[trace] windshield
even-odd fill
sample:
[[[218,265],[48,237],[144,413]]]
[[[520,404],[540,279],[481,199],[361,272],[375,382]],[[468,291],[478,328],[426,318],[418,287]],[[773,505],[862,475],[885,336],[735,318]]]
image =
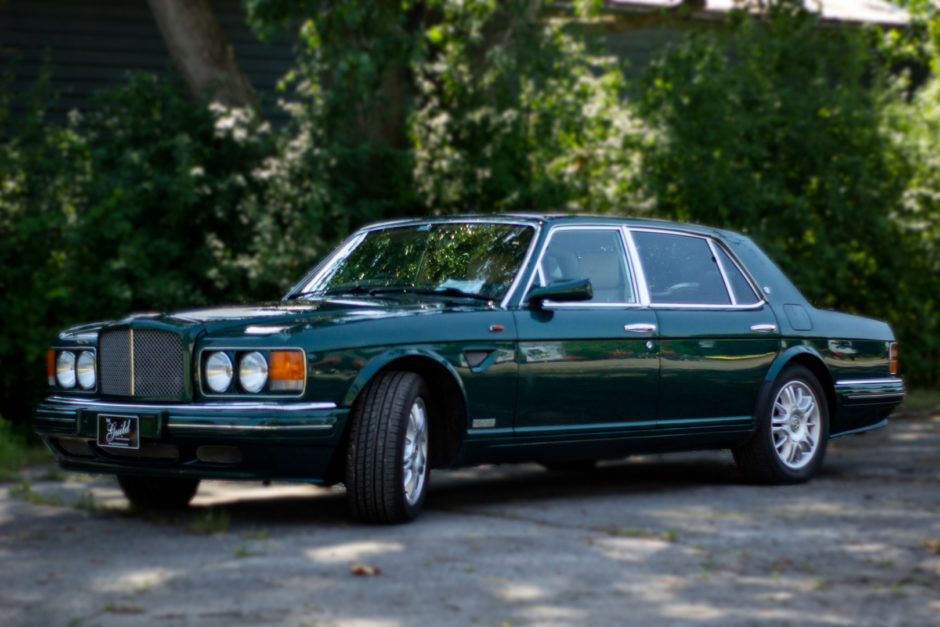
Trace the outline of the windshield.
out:
[[[347,293],[365,293],[374,294],[398,292],[443,294],[498,300],[505,295],[524,259],[534,233],[533,227],[518,224],[474,223],[436,223],[385,228],[367,232],[346,255],[337,258],[319,273],[302,291],[302,295],[321,295]]]

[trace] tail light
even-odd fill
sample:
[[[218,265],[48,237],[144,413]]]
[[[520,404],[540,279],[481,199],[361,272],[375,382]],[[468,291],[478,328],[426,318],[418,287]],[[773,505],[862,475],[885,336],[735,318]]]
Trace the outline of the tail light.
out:
[[[898,375],[899,357],[899,348],[897,342],[891,342],[889,345],[889,373],[893,375]]]

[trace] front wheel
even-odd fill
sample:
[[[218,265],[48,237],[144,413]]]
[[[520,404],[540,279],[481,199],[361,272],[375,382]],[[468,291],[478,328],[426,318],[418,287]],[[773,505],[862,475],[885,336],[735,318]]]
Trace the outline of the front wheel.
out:
[[[182,478],[150,477],[126,475],[118,475],[117,479],[123,492],[128,500],[135,506],[150,509],[181,509],[186,507],[198,488],[199,479]]]
[[[769,407],[764,408],[758,418],[757,430],[748,442],[733,451],[736,463],[746,477],[759,483],[782,484],[803,482],[812,477],[823,461],[829,434],[829,417],[826,397],[816,377],[805,366],[793,365],[785,368],[775,381]]]
[[[406,522],[415,518],[421,509],[426,495],[429,472],[429,431],[430,421],[428,388],[420,376],[413,372],[389,371],[379,375],[369,384],[355,404],[351,416],[349,445],[347,450],[346,477],[347,500],[352,518],[365,522],[390,524]]]

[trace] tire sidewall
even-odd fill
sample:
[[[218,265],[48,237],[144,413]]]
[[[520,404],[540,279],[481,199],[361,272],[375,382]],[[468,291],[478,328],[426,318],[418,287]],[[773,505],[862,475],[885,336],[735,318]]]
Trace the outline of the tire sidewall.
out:
[[[406,520],[413,520],[422,509],[427,493],[430,476],[430,466],[429,462],[430,452],[429,447],[424,469],[424,476],[419,495],[413,504],[409,503],[405,493],[403,460],[410,412],[418,397],[423,400],[425,409],[425,427],[430,448],[431,428],[431,417],[430,394],[427,386],[421,377],[416,377],[408,392],[404,406],[404,412],[399,418],[400,422],[396,444],[397,460],[394,476],[395,484],[399,494],[402,511]]]

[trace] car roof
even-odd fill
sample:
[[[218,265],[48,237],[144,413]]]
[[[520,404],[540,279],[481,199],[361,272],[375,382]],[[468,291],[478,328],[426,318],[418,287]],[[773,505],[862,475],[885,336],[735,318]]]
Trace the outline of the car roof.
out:
[[[669,229],[701,234],[718,235],[730,232],[706,226],[658,219],[611,215],[540,213],[522,213],[476,214],[459,214],[455,215],[404,219],[369,224],[368,229],[431,223],[456,223],[470,221],[484,221],[526,223],[534,225],[584,225],[603,226],[610,225]]]

